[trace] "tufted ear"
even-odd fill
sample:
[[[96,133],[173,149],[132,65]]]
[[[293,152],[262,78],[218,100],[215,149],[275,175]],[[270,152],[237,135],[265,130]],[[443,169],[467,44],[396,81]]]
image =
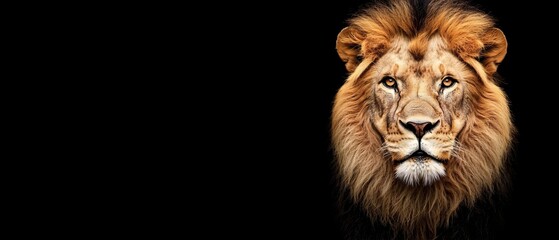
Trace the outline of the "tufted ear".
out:
[[[359,63],[361,59],[361,45],[365,38],[364,34],[359,31],[353,27],[346,27],[341,30],[337,37],[336,45],[336,49],[340,58],[345,62],[346,69],[350,72],[353,72]]]
[[[502,62],[507,52],[507,41],[504,34],[500,29],[496,28],[492,28],[485,32],[481,39],[484,45],[482,50],[480,54],[480,61],[484,66],[488,75],[494,74],[497,70],[498,65]]]
[[[354,26],[350,26],[341,30],[337,37],[336,48],[340,58],[345,62],[346,69],[351,73],[356,69],[363,59],[367,58],[370,62],[374,62],[384,54],[390,46],[390,44],[385,34],[376,34],[366,33]]]

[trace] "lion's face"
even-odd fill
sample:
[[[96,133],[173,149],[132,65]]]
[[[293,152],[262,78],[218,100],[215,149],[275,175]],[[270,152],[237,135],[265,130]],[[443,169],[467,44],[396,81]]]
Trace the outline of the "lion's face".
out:
[[[410,185],[423,184],[428,185],[445,175],[445,163],[453,160],[453,153],[459,149],[456,143],[456,138],[465,122],[469,107],[465,100],[469,86],[467,81],[476,81],[476,77],[472,70],[449,51],[440,37],[431,38],[424,56],[421,60],[415,60],[409,50],[409,43],[403,39],[396,39],[391,43],[393,47],[370,69],[361,77],[361,81],[370,81],[372,119],[375,128],[382,137],[382,148],[393,163],[396,177]]]
[[[463,164],[471,164],[463,160],[472,157],[479,162],[479,167],[492,167],[491,171],[499,171],[511,137],[512,127],[505,93],[496,85],[493,75],[506,53],[507,44],[503,32],[491,26],[488,19],[483,18],[453,23],[445,20],[447,12],[440,12],[433,22],[428,22],[425,32],[415,33],[413,29],[408,30],[410,36],[403,35],[401,30],[372,23],[386,21],[373,15],[355,19],[353,25],[342,30],[338,36],[337,46],[338,52],[351,74],[338,92],[333,111],[333,137],[336,149],[340,155],[342,174],[353,177],[373,177],[356,170],[357,168],[386,169],[389,163],[394,177],[407,185],[430,185],[455,171],[459,174],[466,174]],[[483,164],[486,159],[499,162],[495,165]],[[393,20],[396,25],[407,19]],[[491,172],[486,177],[497,176]],[[489,154],[492,156],[477,156],[480,154]],[[491,145],[495,151],[487,149]]]

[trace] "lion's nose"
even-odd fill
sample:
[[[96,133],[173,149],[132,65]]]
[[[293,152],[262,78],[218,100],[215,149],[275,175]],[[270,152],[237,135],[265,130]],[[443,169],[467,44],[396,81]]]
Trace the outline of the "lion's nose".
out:
[[[411,122],[403,123],[401,120],[400,123],[405,128],[411,131],[415,134],[418,139],[421,139],[425,134],[427,132],[433,129],[440,121],[437,121],[433,123],[431,122]]]

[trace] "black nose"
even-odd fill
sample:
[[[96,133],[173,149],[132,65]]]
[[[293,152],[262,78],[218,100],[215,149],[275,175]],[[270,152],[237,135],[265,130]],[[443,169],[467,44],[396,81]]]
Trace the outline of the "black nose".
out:
[[[415,134],[418,139],[421,139],[424,135],[427,132],[433,129],[439,122],[440,121],[438,121],[434,123],[428,122],[411,122],[403,123],[401,120],[400,123],[401,124],[407,129],[411,131]]]

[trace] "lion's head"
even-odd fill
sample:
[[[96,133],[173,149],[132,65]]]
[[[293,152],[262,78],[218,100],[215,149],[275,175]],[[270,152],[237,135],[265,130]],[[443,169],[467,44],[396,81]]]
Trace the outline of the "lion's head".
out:
[[[400,0],[390,4],[372,6],[350,20],[349,25],[340,32],[337,38],[336,48],[350,75],[336,95],[332,117],[332,134],[338,172],[342,185],[355,203],[365,210],[369,217],[409,233],[433,233],[435,229],[448,223],[459,206],[474,204],[482,193],[490,192],[503,185],[505,160],[512,141],[514,129],[506,95],[498,85],[496,70],[507,52],[507,41],[502,31],[496,28],[492,19],[482,12],[451,1],[431,1],[424,10],[413,8],[407,0]]]

